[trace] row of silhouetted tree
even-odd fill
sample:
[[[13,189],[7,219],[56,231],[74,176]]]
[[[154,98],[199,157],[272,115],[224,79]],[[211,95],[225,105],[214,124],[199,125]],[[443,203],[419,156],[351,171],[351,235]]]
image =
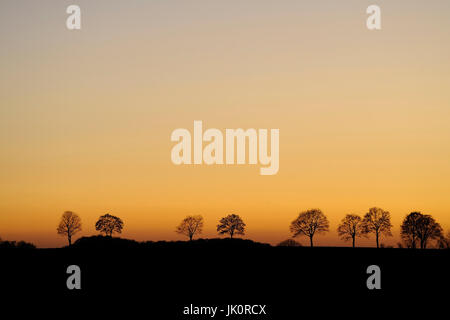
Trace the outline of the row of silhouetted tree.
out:
[[[389,212],[377,207],[373,207],[362,217],[355,214],[347,214],[341,221],[337,229],[338,235],[345,241],[352,240],[352,246],[355,247],[357,237],[366,237],[370,234],[375,235],[376,247],[380,248],[380,240],[382,236],[392,236],[391,230],[392,226]],[[418,212],[412,212],[405,217],[402,223],[400,232],[402,239],[407,247],[412,248],[419,247],[425,249],[431,240],[436,240],[439,247],[444,248],[450,247],[450,233],[446,236],[444,236],[442,227],[434,219],[431,215],[425,215]],[[329,231],[329,223],[327,218],[320,209],[313,209],[302,212],[291,224],[290,229],[294,238],[303,235],[309,237],[311,248],[313,245],[313,239],[314,235]]]
[[[75,213],[71,211],[65,211],[62,216],[59,224],[57,228],[57,233],[68,238],[69,247],[72,243],[72,237],[77,233],[82,230],[81,218]],[[245,224],[239,216],[234,214],[230,214],[220,220],[217,226],[217,230],[219,234],[228,234],[232,239],[234,235],[244,235],[245,228]],[[111,237],[114,232],[121,233],[124,223],[119,217],[108,214],[99,217],[99,218],[95,225],[96,230],[106,235]],[[194,216],[187,216],[176,229],[176,232],[188,236],[191,241],[194,236],[202,233],[203,225],[203,218],[200,214]]]
[[[68,240],[69,246],[72,244],[72,237],[77,233],[82,230],[82,226],[81,219],[75,212],[67,211],[62,214],[61,220],[57,228],[57,233],[63,236],[66,236]],[[99,217],[98,221],[95,224],[95,229],[106,235],[111,237],[114,232],[121,233],[123,226],[123,221],[118,217],[108,214]]]
[[[345,241],[351,241],[354,248],[358,237],[366,237],[370,234],[375,235],[376,247],[380,248],[380,240],[382,236],[392,236],[391,229],[390,213],[380,208],[373,207],[362,217],[355,214],[347,214],[341,221],[337,229],[338,235]],[[431,240],[436,240],[440,248],[450,248],[450,233],[445,237],[442,228],[431,215],[425,215],[419,212],[412,212],[405,217],[402,223],[400,233],[405,246],[409,248],[420,248],[425,249]],[[290,228],[293,238],[304,236],[309,237],[310,247],[314,245],[313,239],[316,234],[321,234],[329,231],[329,222],[324,213],[319,209],[311,209],[300,213],[296,219],[291,222]],[[60,223],[57,229],[58,234],[66,236],[70,247],[72,243],[72,237],[81,230],[82,226],[80,216],[70,211],[66,211],[62,216]],[[216,231],[220,234],[226,234],[231,238],[236,235],[244,235],[246,225],[241,217],[235,214],[231,214],[219,220]],[[203,232],[204,218],[200,215],[190,215],[183,219],[174,231],[187,237],[191,240]],[[96,230],[108,236],[112,236],[114,232],[121,233],[124,223],[119,217],[108,214],[99,217],[95,225]],[[291,239],[279,244],[291,246],[300,245],[295,241]]]
[[[220,234],[228,234],[232,239],[234,235],[245,235],[245,224],[239,215],[234,214],[230,214],[220,220],[217,226],[217,232]],[[202,233],[203,223],[203,217],[200,215],[196,215],[194,216],[187,216],[180,224],[176,229],[176,233],[182,234],[188,237],[191,241],[194,236]]]

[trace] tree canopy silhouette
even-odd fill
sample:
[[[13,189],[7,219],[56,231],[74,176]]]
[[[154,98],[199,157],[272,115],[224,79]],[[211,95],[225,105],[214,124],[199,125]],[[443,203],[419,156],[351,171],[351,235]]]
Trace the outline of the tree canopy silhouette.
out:
[[[299,216],[291,223],[290,230],[293,234],[293,237],[304,235],[309,237],[310,241],[310,246],[313,247],[313,238],[316,233],[323,233],[329,231],[329,224],[328,220],[325,216],[320,209],[310,209],[299,214]]]
[[[182,234],[188,236],[191,242],[195,234],[201,234],[203,230],[203,217],[200,215],[196,215],[194,216],[188,216],[184,219],[176,229],[176,233]]]
[[[405,242],[408,247],[412,248],[416,248],[418,241],[420,248],[425,249],[427,246],[429,240],[434,239],[438,240],[438,243],[442,237],[442,229],[440,225],[434,219],[431,215],[424,215],[419,212],[413,212],[405,217],[401,226],[401,237]]]
[[[298,242],[293,239],[287,239],[277,244],[278,247],[301,247],[302,245]]]
[[[443,232],[442,228],[439,223],[437,223],[431,215],[421,215],[418,220],[417,229],[417,235],[421,249],[425,249],[427,247],[429,240],[439,240],[442,236],[442,232]]]
[[[438,248],[445,249],[450,249],[450,231],[449,231],[445,234],[447,235],[442,234],[438,241]]]
[[[347,241],[352,239],[352,247],[355,248],[355,243],[356,237],[359,237],[365,235],[362,220],[360,216],[352,214],[348,214],[341,220],[341,224],[337,227],[338,234],[343,240]]]
[[[376,238],[376,245],[379,249],[379,240],[382,234],[388,236],[392,236],[391,229],[392,225],[390,221],[390,213],[380,208],[374,207],[369,209],[369,212],[365,214],[363,221],[364,234],[374,233]]]
[[[401,225],[401,232],[400,230],[401,237],[405,244],[407,248],[416,248],[418,240],[418,221],[421,217],[423,215],[419,212],[412,212],[406,216],[403,221]]]
[[[219,234],[229,234],[231,239],[236,234],[240,235],[244,235],[245,227],[246,225],[240,217],[239,215],[234,214],[230,214],[220,220],[218,225],[217,226],[217,230]]]
[[[121,232],[123,228],[123,221],[119,218],[115,216],[108,214],[104,214],[106,215],[101,216],[95,225],[96,230],[102,232],[100,233],[105,233],[105,235],[111,237],[113,233],[114,232],[121,233]]]
[[[22,241],[4,241],[0,239],[0,249],[5,249],[5,248],[9,249],[13,248],[18,249],[34,249],[37,247],[33,244],[28,242]]]
[[[71,246],[72,242],[72,237],[77,233],[82,230],[82,226],[80,217],[76,214],[70,211],[67,211],[62,214],[61,220],[57,228],[57,233],[60,235],[65,236],[67,237],[69,246]]]

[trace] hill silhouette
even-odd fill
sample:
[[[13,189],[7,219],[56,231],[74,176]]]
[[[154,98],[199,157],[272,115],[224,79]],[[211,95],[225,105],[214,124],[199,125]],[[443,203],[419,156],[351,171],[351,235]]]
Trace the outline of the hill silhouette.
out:
[[[78,238],[72,246],[73,248],[93,250],[98,249],[173,249],[194,248],[211,250],[212,249],[233,249],[256,248],[267,248],[272,246],[269,244],[257,242],[247,239],[234,238],[232,239],[228,238],[198,239],[190,241],[148,241],[140,242],[133,240],[116,237],[111,237],[99,235],[94,236]]]
[[[125,239],[117,237],[111,237],[99,235],[87,237],[82,237],[76,240],[73,244],[71,248],[90,249],[94,250],[97,249],[127,249],[140,248],[142,244],[137,241],[129,239]],[[68,246],[64,248],[69,248]]]
[[[450,250],[429,249],[425,250],[386,248],[319,247],[277,246],[237,238],[209,239],[199,239],[191,241],[138,241],[115,237],[91,236],[79,238],[71,247],[52,249],[18,250],[0,250],[1,260],[9,262],[0,264],[0,274],[7,275],[3,280],[1,289],[10,292],[11,296],[23,294],[24,288],[30,293],[50,301],[56,297],[79,298],[80,302],[95,301],[99,298],[120,303],[130,300],[133,308],[138,305],[145,309],[151,305],[151,315],[164,314],[157,319],[192,319],[180,316],[182,307],[192,304],[267,304],[271,316],[262,319],[289,319],[287,315],[298,314],[298,305],[320,308],[322,299],[345,302],[362,300],[379,305],[396,300],[399,295],[407,299],[440,298],[440,289],[450,287],[448,269]],[[67,276],[67,266],[76,265],[81,269],[81,290],[68,290],[66,286]],[[366,283],[368,276],[366,270],[371,264],[381,267],[381,290],[368,290]]]

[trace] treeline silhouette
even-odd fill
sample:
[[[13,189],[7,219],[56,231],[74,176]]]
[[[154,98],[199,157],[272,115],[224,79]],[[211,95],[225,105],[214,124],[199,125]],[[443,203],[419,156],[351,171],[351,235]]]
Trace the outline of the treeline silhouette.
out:
[[[383,236],[388,237],[392,236],[391,230],[392,226],[389,212],[377,207],[371,207],[363,217],[355,214],[347,214],[341,221],[337,229],[338,234],[343,241],[352,241],[352,247],[356,247],[356,238],[367,237],[372,233],[375,238],[376,248],[383,247],[380,241]],[[419,248],[425,249],[431,241],[436,241],[439,248],[450,248],[450,231],[445,236],[442,228],[431,215],[425,215],[419,212],[412,212],[404,218],[401,228],[401,236],[403,243],[398,243],[398,247]],[[323,212],[319,209],[310,209],[300,213],[296,219],[291,222],[290,229],[293,238],[305,236],[309,239],[310,246],[314,247],[314,235],[325,233],[329,231],[329,221]],[[246,225],[241,217],[235,214],[230,214],[225,217],[221,218],[216,228],[219,235],[227,234],[232,240],[235,235],[245,235]],[[200,215],[189,215],[176,227],[175,232],[186,236],[191,241],[203,232],[204,218]],[[66,211],[63,215],[57,230],[58,234],[66,236],[70,247],[72,236],[81,230],[81,218],[71,211]],[[100,216],[95,225],[96,230],[111,238],[114,233],[121,233],[124,225],[123,221],[119,218],[109,214]],[[278,244],[278,246],[301,246],[301,244],[293,239],[288,239]]]
[[[0,240],[0,249],[12,249],[10,248],[19,249],[34,249],[37,247],[33,244],[28,242],[22,241],[17,241],[19,242],[13,241],[2,241],[1,237]]]
[[[389,212],[377,207],[372,207],[362,217],[356,214],[347,214],[341,221],[337,228],[338,235],[344,241],[351,241],[352,247],[356,247],[356,242],[358,238],[374,236],[376,248],[385,247],[381,242],[381,237],[392,237],[392,226]],[[396,244],[400,248],[416,248],[427,249],[433,241],[435,248],[450,248],[450,230],[445,235],[442,228],[432,216],[418,212],[411,212],[404,219],[400,227],[400,234],[402,241]],[[329,232],[330,226],[326,215],[318,208],[302,211],[291,223],[289,228],[293,239],[288,239],[279,243],[277,246],[287,246],[291,247],[302,246],[295,238],[304,236],[309,239],[310,248],[314,246],[314,239],[316,235]],[[101,245],[103,241],[109,241],[107,245],[111,245],[112,241],[104,238],[112,238],[113,234],[122,232],[125,223],[118,217],[110,214],[106,214],[99,217],[95,225],[95,229],[106,236],[93,238]],[[68,245],[72,247],[72,238],[82,230],[81,218],[75,213],[71,211],[65,211],[61,217],[57,230],[58,234],[67,238]],[[245,235],[246,225],[241,217],[236,214],[229,214],[219,220],[216,229],[219,235],[226,235],[231,239],[238,235]],[[186,236],[191,242],[203,232],[204,218],[200,215],[189,215],[176,227],[175,232]],[[15,248],[34,248],[33,244],[22,241],[18,242],[4,241],[0,241],[0,248],[6,247]],[[138,245],[138,241],[128,240],[127,245],[133,246],[133,241]],[[84,241],[89,238],[80,238],[77,245]],[[125,239],[121,239],[123,245]],[[156,242],[146,242],[154,244]]]

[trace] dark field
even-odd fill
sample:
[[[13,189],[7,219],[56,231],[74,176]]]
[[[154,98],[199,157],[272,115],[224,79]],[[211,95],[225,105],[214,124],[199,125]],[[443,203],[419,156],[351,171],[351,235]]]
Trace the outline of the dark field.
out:
[[[321,313],[328,313],[327,307],[330,303],[365,304],[374,314],[381,310],[377,306],[398,303],[399,299],[413,301],[436,301],[449,295],[449,250],[430,250],[321,247],[274,247],[245,240],[214,239],[189,242],[159,242],[139,243],[132,241],[96,237],[84,239],[71,248],[51,249],[0,249],[2,291],[17,299],[51,301],[62,298],[65,302],[76,301],[78,307],[105,301],[122,309],[145,310],[148,319],[208,319],[212,316],[183,316],[184,306],[217,306],[224,309],[230,304],[267,305],[266,310],[267,315],[233,316],[227,319],[287,319],[288,315],[300,315],[315,309]],[[68,290],[66,286],[67,275],[66,270],[69,265],[78,265],[81,269],[81,290]],[[369,265],[378,265],[381,270],[381,290],[369,290],[365,283],[370,275],[365,272]],[[424,304],[417,304],[414,308],[422,308]],[[227,318],[219,314],[214,319]],[[114,308],[105,311],[114,313]]]

